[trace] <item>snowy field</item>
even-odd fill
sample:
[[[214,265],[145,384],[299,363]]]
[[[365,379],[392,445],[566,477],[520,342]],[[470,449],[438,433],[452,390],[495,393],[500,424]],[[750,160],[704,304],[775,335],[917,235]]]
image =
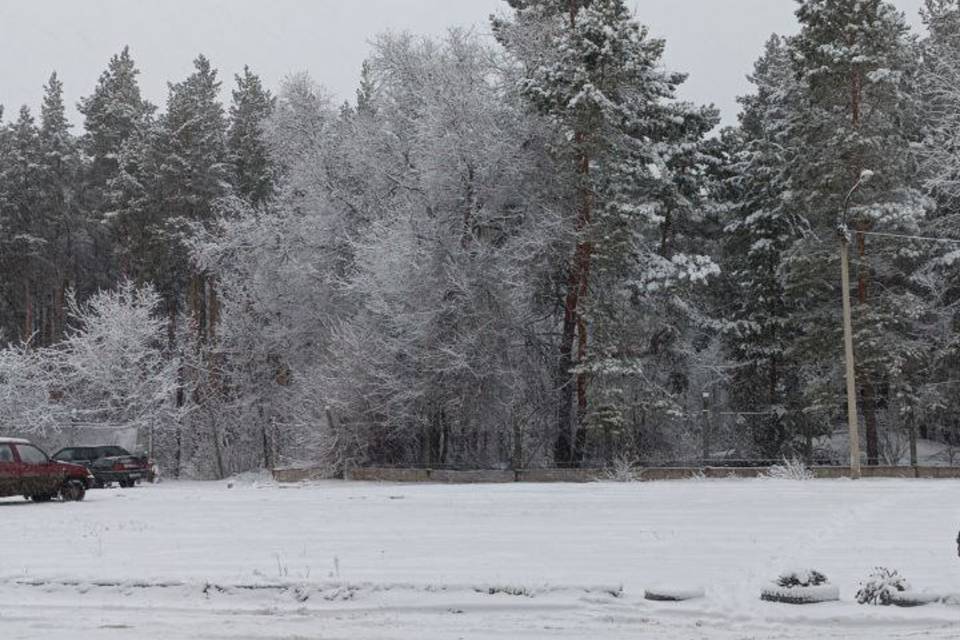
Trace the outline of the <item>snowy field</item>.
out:
[[[879,480],[797,482],[758,480],[719,480],[632,484],[460,486],[323,483],[281,488],[268,482],[167,483],[128,490],[92,490],[84,503],[37,504],[0,499],[0,638],[62,638],[63,631],[82,638],[279,638],[516,639],[549,638],[673,639],[960,638],[960,607],[941,604],[911,609],[860,606],[853,600],[858,583],[876,564],[898,569],[919,589],[960,593],[960,564],[954,542],[960,522],[960,482]],[[820,568],[840,589],[842,602],[799,607],[758,601],[761,588],[785,568]],[[643,589],[663,585],[706,588],[706,598],[679,604],[645,602]]]

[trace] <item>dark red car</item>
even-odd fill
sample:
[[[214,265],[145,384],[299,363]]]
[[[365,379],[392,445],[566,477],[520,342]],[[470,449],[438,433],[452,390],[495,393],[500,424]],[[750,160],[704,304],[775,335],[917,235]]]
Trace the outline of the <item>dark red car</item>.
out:
[[[26,440],[13,438],[0,438],[0,498],[21,495],[36,502],[46,502],[59,495],[64,501],[79,501],[84,498],[86,490],[94,484],[94,477],[87,469],[79,465],[64,463],[53,460],[40,449]]]

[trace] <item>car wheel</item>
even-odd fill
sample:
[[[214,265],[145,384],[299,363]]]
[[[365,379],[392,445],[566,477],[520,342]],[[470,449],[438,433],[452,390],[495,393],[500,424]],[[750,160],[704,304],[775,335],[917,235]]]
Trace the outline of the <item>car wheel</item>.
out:
[[[37,503],[48,502],[52,499],[52,495],[45,494],[41,495],[33,495],[29,497],[32,501]]]
[[[129,480],[119,480],[118,483],[121,488],[130,488],[134,485],[133,481]]]
[[[81,481],[72,480],[65,483],[61,489],[60,496],[65,501],[80,501],[84,500],[86,488]]]

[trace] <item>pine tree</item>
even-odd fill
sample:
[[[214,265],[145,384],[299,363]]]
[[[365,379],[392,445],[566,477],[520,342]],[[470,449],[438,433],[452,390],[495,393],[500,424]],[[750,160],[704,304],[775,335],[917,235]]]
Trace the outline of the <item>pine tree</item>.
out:
[[[560,3],[556,0],[531,0],[511,3],[517,11],[513,22],[494,21],[497,36],[526,69],[519,88],[533,107],[554,123],[557,133],[557,157],[570,181],[575,248],[567,267],[557,377],[559,416],[555,456],[557,463],[577,463],[583,456],[588,415],[588,391],[590,376],[638,376],[637,344],[624,344],[619,329],[628,311],[620,302],[633,293],[635,300],[658,286],[696,277],[712,268],[698,257],[691,258],[674,247],[680,219],[695,206],[699,139],[717,123],[716,112],[675,102],[675,90],[686,77],[660,69],[664,41],[648,38],[647,29],[634,22],[623,0]],[[576,389],[577,420],[572,420],[570,394]]]
[[[374,103],[376,90],[372,75],[372,71],[369,60],[365,60],[362,64],[360,85],[356,92],[356,109],[358,113],[363,114],[372,115],[375,111]]]
[[[41,207],[42,191],[36,168],[42,160],[38,129],[28,107],[22,106],[16,121],[9,126],[2,180],[5,195],[4,210],[2,216],[4,234],[0,238],[0,260],[3,264],[5,296],[10,302],[13,319],[6,328],[7,339],[28,341],[33,338],[38,328],[35,310],[35,298],[37,286],[37,274],[45,246],[44,239],[44,213]]]
[[[865,419],[868,463],[879,462],[878,410],[891,406],[892,398],[911,395],[910,371],[918,366],[923,354],[913,329],[925,309],[909,278],[916,265],[914,248],[900,240],[867,235],[875,231],[915,232],[925,213],[925,201],[917,190],[917,170],[913,144],[918,137],[915,84],[917,52],[903,17],[890,3],[880,0],[804,0],[796,13],[803,29],[793,42],[795,68],[805,85],[806,105],[791,134],[801,153],[795,154],[789,168],[791,205],[802,213],[811,230],[788,264],[787,296],[799,312],[794,315],[799,338],[792,351],[806,362],[806,391],[825,406],[838,406],[843,387],[837,356],[841,342],[837,317],[837,263],[834,239],[838,225],[854,227],[856,257],[855,344],[860,405]]]
[[[922,121],[925,136],[922,154],[925,189],[937,200],[941,216],[945,211],[956,213],[960,207],[960,164],[957,160],[957,150],[960,143],[960,110],[956,106],[960,88],[960,3],[956,0],[925,0],[923,16],[929,35],[921,42],[922,60],[919,87],[923,100]]]
[[[735,408],[748,414],[744,419],[758,453],[762,458],[777,459],[792,454],[791,441],[797,435],[799,416],[790,411],[799,405],[791,375],[794,365],[786,358],[791,336],[790,314],[781,275],[785,255],[799,238],[803,228],[802,221],[788,200],[788,161],[795,152],[789,135],[802,97],[802,88],[793,69],[788,41],[776,35],[770,38],[750,77],[756,93],[740,99],[743,110],[740,116],[741,141],[732,163],[732,183],[738,200],[733,218],[726,227],[725,270],[737,293],[727,315],[726,342],[733,360],[740,365],[733,372],[729,387]]]
[[[262,204],[270,197],[274,190],[272,168],[267,148],[263,140],[262,126],[273,111],[274,101],[269,91],[264,90],[260,78],[254,74],[245,65],[243,75],[235,75],[237,87],[232,93],[234,99],[230,109],[230,123],[227,142],[235,174],[234,179],[238,194],[246,199],[254,205]]]
[[[135,128],[121,147],[118,175],[108,183],[114,205],[110,216],[129,238],[120,241],[124,247],[123,270],[136,280],[153,282],[175,308],[184,294],[190,271],[180,236],[191,223],[210,223],[215,217],[217,200],[232,193],[232,167],[229,161],[226,140],[226,121],[219,97],[220,82],[206,57],[200,56],[195,62],[196,71],[182,82],[170,85],[166,112],[152,125]]]
[[[8,180],[8,175],[12,154],[12,131],[4,122],[4,107],[0,104],[0,268],[6,274],[10,274],[10,266],[4,256],[8,250],[9,238],[13,238],[13,214],[11,202],[12,195],[12,185]],[[11,288],[12,283],[9,275],[0,279],[0,347],[4,346],[17,335],[17,328],[14,310],[16,306],[16,299]]]
[[[41,122],[39,130],[40,157],[36,170],[41,196],[40,207],[43,212],[43,229],[41,234],[45,241],[43,285],[36,292],[43,318],[40,327],[43,344],[49,344],[61,339],[65,329],[65,303],[67,291],[76,288],[83,276],[81,262],[88,249],[83,221],[80,178],[82,165],[77,142],[70,132],[62,96],[63,86],[54,72],[45,88],[45,93],[41,109]]]
[[[129,47],[125,46],[120,53],[111,57],[106,70],[102,73],[92,94],[80,100],[78,110],[84,117],[85,134],[82,141],[84,150],[91,160],[91,166],[86,179],[91,193],[92,208],[103,214],[109,209],[106,194],[102,193],[109,181],[115,178],[119,171],[119,157],[124,144],[147,125],[156,107],[142,98],[137,78],[139,72],[130,54]]]

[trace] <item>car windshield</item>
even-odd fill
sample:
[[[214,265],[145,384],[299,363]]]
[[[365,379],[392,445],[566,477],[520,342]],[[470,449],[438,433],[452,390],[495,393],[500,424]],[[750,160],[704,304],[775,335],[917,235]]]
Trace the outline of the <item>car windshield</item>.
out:
[[[9,445],[4,444],[0,444],[0,463],[7,462],[13,462],[13,456],[12,451]]]

